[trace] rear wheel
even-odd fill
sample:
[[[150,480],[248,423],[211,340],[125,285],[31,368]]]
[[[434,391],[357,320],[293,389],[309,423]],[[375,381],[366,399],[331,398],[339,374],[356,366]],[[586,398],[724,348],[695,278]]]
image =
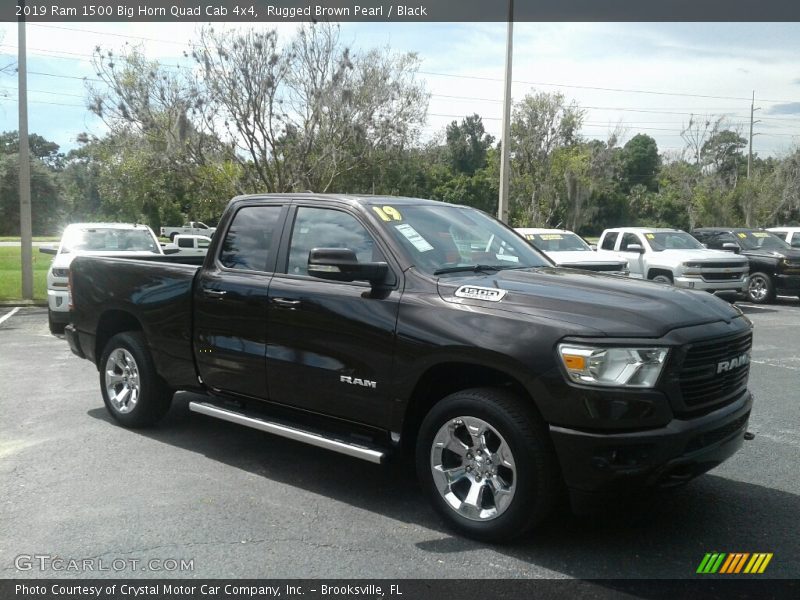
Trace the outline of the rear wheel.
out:
[[[178,233],[174,232],[169,235],[169,239],[171,243],[174,243],[177,234]]]
[[[100,381],[104,402],[112,417],[124,426],[133,428],[152,425],[162,418],[171,405],[172,393],[164,381],[157,373],[143,334],[139,332],[124,332],[116,335],[109,340],[102,355],[100,363]]]
[[[750,276],[748,285],[747,296],[750,301],[756,304],[762,304],[770,302],[774,300],[775,294],[774,287],[769,276],[758,271]]]
[[[450,395],[436,404],[426,416],[420,429],[417,446],[417,471],[422,485],[432,504],[450,526],[467,536],[485,541],[505,541],[524,534],[548,516],[560,490],[555,457],[545,425],[533,407],[508,391],[488,388],[466,390]]]

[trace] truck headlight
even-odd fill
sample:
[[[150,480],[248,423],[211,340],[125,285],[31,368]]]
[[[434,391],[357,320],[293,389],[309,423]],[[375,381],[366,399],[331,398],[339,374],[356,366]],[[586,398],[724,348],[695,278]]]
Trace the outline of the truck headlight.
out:
[[[687,262],[681,264],[683,276],[688,277],[700,277],[701,273],[702,263],[697,263]]]
[[[563,343],[558,346],[558,353],[570,379],[574,382],[589,385],[609,387],[623,387],[650,388],[654,387],[663,368],[668,354],[668,349],[661,347],[602,347]]]

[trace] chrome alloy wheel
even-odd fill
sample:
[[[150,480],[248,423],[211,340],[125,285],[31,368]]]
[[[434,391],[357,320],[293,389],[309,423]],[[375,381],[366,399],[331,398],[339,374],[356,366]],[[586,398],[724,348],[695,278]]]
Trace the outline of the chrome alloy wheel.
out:
[[[516,481],[516,467],[510,448],[499,432],[488,423],[479,418],[463,416],[448,420],[439,430],[434,438],[431,449],[430,464],[435,485],[440,494],[450,507],[465,518],[476,521],[487,521],[502,515],[509,506],[514,496]]]
[[[135,407],[139,399],[140,389],[139,370],[134,358],[130,352],[123,348],[117,348],[109,355],[105,367],[104,379],[108,398],[115,410],[123,414],[131,412]]]
[[[748,293],[751,299],[756,302],[760,302],[765,300],[768,294],[768,285],[763,277],[757,275],[752,277],[751,276],[748,286]]]

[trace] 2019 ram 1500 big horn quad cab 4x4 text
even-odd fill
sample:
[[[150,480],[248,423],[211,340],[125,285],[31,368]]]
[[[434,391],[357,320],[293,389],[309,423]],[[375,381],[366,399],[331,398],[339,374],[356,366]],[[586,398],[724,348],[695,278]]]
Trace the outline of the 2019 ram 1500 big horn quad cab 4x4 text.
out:
[[[460,532],[483,540],[504,540],[524,532],[545,518],[566,485],[574,503],[639,487],[680,483],[721,463],[742,445],[753,401],[747,387],[752,326],[737,308],[709,294],[554,266],[512,230],[478,210],[428,200],[304,194],[237,197],[229,203],[202,267],[113,258],[77,257],[72,268],[73,318],[66,335],[73,352],[97,364],[103,399],[112,416],[125,427],[151,425],[166,413],[176,389],[206,394],[190,402],[190,410],[380,463],[390,454],[413,449],[422,486],[439,513]]]
[[[605,230],[600,237],[597,248],[614,253],[621,259],[627,259],[631,277],[651,280],[679,287],[707,291],[733,300],[747,291],[749,264],[746,259],[727,252],[706,249],[699,241],[684,231],[673,229],[647,228],[618,228]]]

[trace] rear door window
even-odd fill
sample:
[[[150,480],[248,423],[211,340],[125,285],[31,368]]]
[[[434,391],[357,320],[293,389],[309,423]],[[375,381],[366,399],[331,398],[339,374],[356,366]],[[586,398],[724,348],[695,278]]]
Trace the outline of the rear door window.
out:
[[[270,255],[282,207],[278,205],[268,206],[249,206],[239,209],[234,217],[221,246],[219,257],[219,262],[225,267],[231,269],[267,272],[271,270],[274,257]]]
[[[601,248],[605,250],[614,250],[615,244],[617,239],[619,235],[619,232],[609,232],[603,240]]]

